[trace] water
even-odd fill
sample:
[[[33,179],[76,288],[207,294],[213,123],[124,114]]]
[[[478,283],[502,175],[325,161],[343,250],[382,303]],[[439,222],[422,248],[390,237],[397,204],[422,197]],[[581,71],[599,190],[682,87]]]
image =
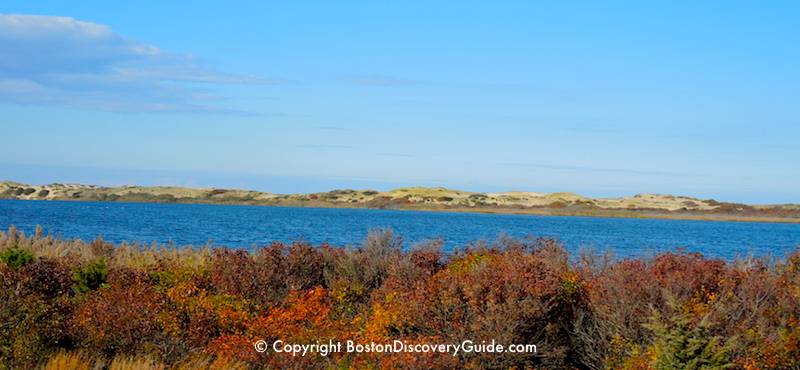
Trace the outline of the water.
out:
[[[555,237],[564,242],[572,252],[588,246],[601,250],[611,250],[619,257],[644,255],[678,248],[726,259],[750,254],[782,256],[800,246],[800,224],[574,217],[381,210],[278,207],[179,204],[0,200],[0,229],[6,230],[12,225],[31,235],[38,224],[55,236],[92,240],[99,235],[111,242],[168,243],[172,241],[177,245],[202,245],[211,241],[211,245],[245,248],[277,241],[305,240],[314,244],[330,243],[335,246],[356,245],[361,242],[371,228],[392,228],[405,239],[406,245],[441,236],[445,243],[445,251],[481,240],[491,241],[501,234],[519,237],[530,235]]]

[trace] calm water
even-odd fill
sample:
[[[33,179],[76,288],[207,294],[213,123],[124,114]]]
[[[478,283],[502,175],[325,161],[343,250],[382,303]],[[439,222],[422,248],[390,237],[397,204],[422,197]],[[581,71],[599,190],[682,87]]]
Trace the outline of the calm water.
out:
[[[316,245],[325,242],[338,246],[358,244],[371,228],[389,227],[405,238],[407,247],[414,242],[443,236],[446,250],[480,240],[493,240],[502,233],[520,237],[528,235],[557,237],[573,251],[589,245],[601,250],[611,249],[617,256],[637,256],[681,247],[713,257],[729,258],[747,254],[780,256],[800,245],[800,224],[664,220],[483,214],[377,210],[175,204],[0,200],[0,229],[7,230],[12,225],[29,234],[34,232],[37,224],[57,236],[90,240],[100,235],[106,240],[115,243],[126,241],[167,243],[171,240],[178,245],[202,245],[211,241],[212,245],[242,248],[301,238]]]

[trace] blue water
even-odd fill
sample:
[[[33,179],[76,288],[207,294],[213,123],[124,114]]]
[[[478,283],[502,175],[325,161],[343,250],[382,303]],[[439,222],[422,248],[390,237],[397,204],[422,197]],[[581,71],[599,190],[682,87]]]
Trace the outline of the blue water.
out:
[[[273,241],[305,240],[314,244],[330,243],[336,246],[356,245],[362,241],[370,228],[390,227],[406,240],[406,245],[441,236],[445,243],[445,252],[482,239],[490,242],[502,234],[519,237],[530,235],[555,237],[563,241],[572,252],[588,246],[601,250],[611,250],[618,257],[647,255],[680,247],[709,256],[729,259],[736,256],[763,255],[783,256],[800,245],[800,224],[573,217],[381,210],[175,204],[56,201],[0,200],[0,230],[7,230],[12,225],[31,235],[38,224],[55,236],[92,240],[99,235],[111,242],[167,243],[171,241],[178,245],[204,245],[210,241],[212,245],[239,248],[250,248],[254,245],[266,245]]]

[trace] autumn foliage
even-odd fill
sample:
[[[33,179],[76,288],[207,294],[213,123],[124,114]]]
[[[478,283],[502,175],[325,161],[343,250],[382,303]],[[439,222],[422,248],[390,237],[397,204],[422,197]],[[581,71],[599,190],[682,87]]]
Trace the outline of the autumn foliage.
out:
[[[616,259],[590,252],[572,255],[557,241],[545,238],[500,238],[495,243],[473,243],[450,253],[440,253],[441,239],[406,247],[401,238],[388,230],[372,230],[359,248],[276,243],[249,251],[204,247],[199,248],[128,244],[113,246],[99,239],[91,243],[42,235],[26,236],[13,228],[0,237],[0,367],[83,368],[377,368],[477,368],[630,369],[713,368],[780,369],[800,367],[800,250],[780,259],[719,260],[680,250],[637,259]],[[272,351],[256,352],[254,345],[257,341],[305,344],[351,341],[355,343],[456,344],[469,340],[475,343],[536,344],[537,352],[463,353],[359,352],[342,351],[302,356]]]

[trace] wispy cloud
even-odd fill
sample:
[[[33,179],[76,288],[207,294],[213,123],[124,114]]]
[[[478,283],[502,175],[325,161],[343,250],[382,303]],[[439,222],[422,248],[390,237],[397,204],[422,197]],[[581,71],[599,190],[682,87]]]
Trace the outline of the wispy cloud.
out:
[[[209,106],[206,102],[220,99],[209,90],[186,86],[186,82],[250,84],[280,83],[282,80],[227,73],[204,66],[202,61],[191,55],[169,52],[114,32],[109,26],[62,17],[34,15],[0,15],[0,78],[0,102],[125,112],[222,113],[239,113]]]
[[[410,81],[385,77],[375,77],[353,76],[346,76],[339,79],[348,82],[364,85],[398,85],[409,84]]]
[[[555,170],[561,170],[587,172],[621,173],[628,174],[645,175],[678,176],[690,176],[695,177],[703,175],[698,174],[674,172],[630,169],[608,168],[581,166],[559,165],[553,165],[530,163],[504,163],[504,165],[518,167],[525,167],[546,169]]]
[[[754,139],[761,138],[789,137],[793,135],[797,135],[800,131],[795,125],[771,125],[767,123],[757,124],[735,124],[731,123],[723,126],[709,127],[695,127],[679,129],[674,129],[669,132],[664,132],[657,135],[658,138],[678,140],[693,140],[716,141],[723,141],[740,138]]]

